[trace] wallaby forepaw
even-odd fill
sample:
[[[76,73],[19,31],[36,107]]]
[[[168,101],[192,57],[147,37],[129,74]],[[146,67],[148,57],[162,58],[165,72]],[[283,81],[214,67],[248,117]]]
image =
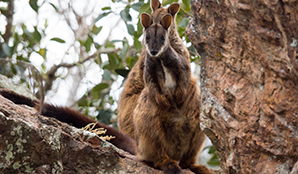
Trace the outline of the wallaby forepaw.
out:
[[[193,172],[197,174],[212,174],[212,172],[206,167],[202,165],[193,165],[188,168]]]
[[[182,174],[182,169],[177,165],[179,164],[168,164],[168,166],[167,166],[163,169],[161,170],[163,170],[165,174]]]
[[[164,171],[165,174],[182,174],[182,170],[181,168],[176,161],[168,159],[169,160],[165,160],[158,164],[153,165],[157,168],[159,168],[163,171]]]

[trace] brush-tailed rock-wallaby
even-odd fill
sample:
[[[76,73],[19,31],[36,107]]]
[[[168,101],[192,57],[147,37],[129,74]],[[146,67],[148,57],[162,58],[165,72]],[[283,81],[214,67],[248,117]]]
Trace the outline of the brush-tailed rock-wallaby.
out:
[[[205,174],[212,173],[204,166],[195,164],[197,155],[201,149],[205,138],[205,136],[200,128],[200,116],[201,100],[198,91],[195,78],[192,78],[189,62],[171,46],[169,36],[169,29],[172,18],[170,14],[166,14],[161,18],[160,23],[155,23],[149,14],[143,13],[141,16],[141,22],[144,28],[144,38],[142,43],[146,50],[143,75],[144,83],[144,87],[137,101],[137,105],[133,114],[134,138],[136,139],[137,147],[136,151],[139,159],[153,165],[155,168],[159,168],[166,173],[182,173],[181,168],[188,168],[196,173]]]
[[[131,70],[127,78],[122,92],[118,104],[118,117],[119,129],[126,134],[133,138],[134,138],[133,116],[133,112],[136,106],[137,101],[141,93],[144,88],[144,82],[143,78],[144,64],[146,51],[144,47],[138,60],[134,66]],[[188,50],[184,44],[177,31],[177,26],[175,21],[176,15],[179,10],[179,4],[175,3],[171,4],[168,8],[163,8],[158,0],[152,0],[150,1],[152,12],[151,16],[154,23],[160,23],[161,18],[166,14],[172,14],[172,20],[170,28],[168,29],[169,33],[169,41],[172,48],[179,54],[183,56],[185,60],[189,63],[190,62],[190,58]]]

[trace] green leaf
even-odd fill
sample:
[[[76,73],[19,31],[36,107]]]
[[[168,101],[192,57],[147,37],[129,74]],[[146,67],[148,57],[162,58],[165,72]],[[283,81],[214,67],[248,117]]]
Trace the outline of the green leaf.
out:
[[[125,43],[124,41],[123,47],[119,55],[119,56],[122,60],[125,56],[129,48],[129,47],[128,43]]]
[[[129,48],[128,41],[126,37],[125,36],[122,42],[122,45],[123,47],[119,55],[120,59],[123,59],[127,52]]]
[[[118,67],[116,66],[120,63],[119,62],[117,58],[114,54],[108,54],[109,61],[110,69],[114,69],[116,67]]]
[[[99,84],[92,88],[94,89],[91,90],[100,91],[109,87],[109,84],[105,83],[101,83]]]
[[[82,107],[83,106],[88,106],[88,100],[83,98],[78,101],[78,106]]]
[[[139,42],[138,38],[134,37],[134,46],[136,50],[138,50],[142,49],[142,45],[140,41]]]
[[[189,23],[188,18],[183,18],[179,24],[178,27],[180,27],[185,28],[188,24]]]
[[[105,83],[101,83],[92,88],[91,93],[92,98],[95,99],[100,99],[101,97],[101,92],[104,88],[105,89],[109,87],[109,84]]]
[[[220,164],[220,162],[217,154],[213,156],[207,163],[207,164],[212,165],[219,166]]]
[[[92,30],[91,32],[96,35],[101,31],[103,27],[102,26],[98,27],[95,26],[97,25],[93,25]]]
[[[115,44],[112,42],[108,41],[105,45],[105,48],[110,48],[108,47],[112,48],[115,48]]]
[[[38,12],[38,8],[39,8],[37,4],[37,0],[29,0],[29,4],[34,11],[37,12]]]
[[[110,42],[114,43],[121,42],[127,42],[127,40],[111,40]]]
[[[34,30],[33,36],[39,43],[41,39],[41,35],[38,31],[36,26],[35,25]]]
[[[129,34],[133,36],[135,31],[134,28],[134,26],[130,24],[126,24],[127,28]]]
[[[7,15],[6,12],[7,14],[7,9],[4,8],[0,8],[0,14],[2,14],[6,16]]]
[[[195,62],[195,61],[200,59],[200,56],[191,56],[191,62]],[[198,64],[200,63],[199,61]]]
[[[58,8],[52,3],[48,3],[56,10],[54,11],[58,12]]]
[[[163,0],[162,2],[162,6],[167,6],[165,5],[171,4],[175,2],[178,2],[178,0]]]
[[[10,69],[12,72],[12,73],[16,75],[17,73],[17,68],[15,68],[19,65],[10,64]]]
[[[97,117],[97,119],[98,119],[105,124],[107,124],[107,125],[111,123],[110,121],[113,114],[113,112],[109,110],[100,109],[99,114]]]
[[[46,71],[46,66],[43,62],[41,65],[42,70],[45,71]]]
[[[94,45],[96,49],[100,49],[101,45],[95,42],[94,41]]]
[[[147,14],[151,14],[150,1],[146,2],[148,3],[143,4],[139,10],[139,14],[140,14],[144,12],[149,13]]]
[[[46,51],[48,50],[44,49],[39,49],[38,53],[45,59],[46,57]]]
[[[104,69],[111,69],[110,66],[109,61],[103,61],[105,62],[101,63],[101,68]]]
[[[115,69],[115,72],[125,78],[126,78],[129,72],[129,70],[125,69]]]
[[[127,21],[131,21],[132,19],[131,15],[129,13],[129,8],[126,8],[120,12],[120,15],[123,20],[127,22]]]
[[[216,152],[216,148],[214,146],[210,146],[208,153],[209,154],[215,153]]]
[[[51,41],[55,41],[61,43],[65,43],[65,41],[64,40],[60,38],[55,37],[50,39]]]
[[[105,10],[111,10],[111,7],[107,6],[108,7],[104,7],[102,8],[103,12]]]
[[[190,0],[182,0],[183,3],[185,8],[185,11],[190,11],[191,9]]]
[[[12,50],[10,46],[9,48],[9,46],[5,41],[2,45],[2,49],[6,56],[11,57],[12,55]]]
[[[105,69],[104,71],[103,78],[107,81],[111,81],[112,80],[111,73],[109,70]]]
[[[23,24],[22,23],[23,34],[23,38],[27,40],[29,40],[31,36],[31,34],[27,29],[27,27]]]
[[[135,3],[131,5],[131,8],[135,10],[135,11],[139,11],[142,5],[144,5],[144,2],[140,1],[140,2]]]
[[[143,26],[141,25],[140,18],[137,24],[137,32],[136,32],[134,37],[137,38],[139,38],[143,33]]]
[[[127,56],[126,63],[128,65],[129,69],[133,69],[132,68],[136,62],[137,62],[138,58],[137,56],[133,57],[129,56],[128,58]]]
[[[92,44],[93,43],[93,39],[89,34],[88,37],[84,43],[83,44],[84,48],[85,46],[86,52],[89,52]]]
[[[98,22],[99,20],[111,13],[111,11],[107,12],[105,12],[99,15],[94,21],[94,23]]]
[[[20,60],[26,62],[30,62],[30,61],[27,57],[25,58],[22,56],[17,56],[17,60]]]

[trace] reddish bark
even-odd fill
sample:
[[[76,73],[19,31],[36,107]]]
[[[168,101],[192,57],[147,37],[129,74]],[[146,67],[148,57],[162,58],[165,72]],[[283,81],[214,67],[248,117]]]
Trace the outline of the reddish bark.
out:
[[[221,156],[221,167],[225,173],[289,173],[298,159],[298,60],[297,52],[298,34],[298,1],[242,0],[191,0],[194,17],[187,29],[187,35],[194,45],[197,51],[201,56],[201,71],[202,121],[201,126],[204,132],[212,141]]]

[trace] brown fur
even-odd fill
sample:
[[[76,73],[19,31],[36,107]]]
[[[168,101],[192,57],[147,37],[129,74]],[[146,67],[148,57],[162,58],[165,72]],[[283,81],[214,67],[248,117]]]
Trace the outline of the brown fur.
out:
[[[103,128],[107,130],[107,132],[103,135],[111,135],[117,137],[110,140],[111,143],[120,148],[131,153],[131,154],[135,154],[135,142],[133,139],[117,130],[111,127],[98,122],[83,114],[78,111],[73,110],[67,107],[57,106],[51,105],[53,104],[44,103],[42,110],[42,115],[49,117],[52,117],[57,119],[60,121],[70,124],[78,128],[81,128],[86,126],[87,124],[92,123],[97,123],[95,127],[96,128]],[[37,110],[39,110],[39,101],[37,100],[31,100],[33,99],[18,94],[5,88],[0,90],[0,95],[11,100],[12,101],[16,104],[24,104],[33,107]]]
[[[127,78],[122,92],[118,104],[118,120],[119,126],[119,130],[134,138],[133,119],[133,112],[136,106],[137,101],[144,87],[143,72],[146,52],[144,47],[138,60],[134,66],[131,70]],[[190,56],[188,51],[179,35],[177,31],[177,25],[175,21],[176,15],[179,9],[179,4],[176,3],[172,4],[167,8],[163,8],[158,0],[151,0],[151,5],[152,13],[151,15],[154,23],[159,23],[162,16],[169,13],[173,16],[172,21],[173,21],[169,30],[169,37],[171,46],[175,49],[175,51],[183,56],[188,63],[190,62]]]
[[[134,136],[137,142],[137,155],[139,159],[152,164],[155,168],[159,168],[166,173],[182,173],[181,168],[188,168],[196,173],[207,174],[212,173],[204,166],[196,165],[196,156],[202,147],[205,137],[200,128],[200,115],[201,101],[195,80],[191,75],[189,62],[172,48],[168,36],[168,28],[171,21],[170,15],[166,15],[161,18],[160,23],[153,23],[148,14],[142,14],[142,25],[145,27],[143,45],[146,49],[146,53],[143,71],[144,87],[137,101],[137,105],[134,111],[133,116]],[[179,165],[177,161],[181,161]]]

